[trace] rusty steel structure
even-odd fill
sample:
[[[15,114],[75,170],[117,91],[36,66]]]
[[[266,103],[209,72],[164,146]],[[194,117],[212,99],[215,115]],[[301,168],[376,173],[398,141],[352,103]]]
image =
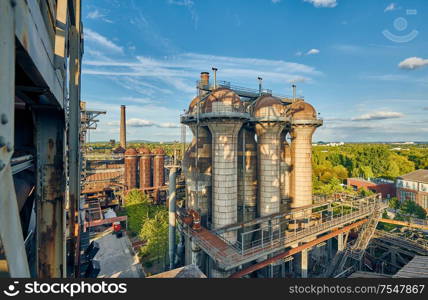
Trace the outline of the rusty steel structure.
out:
[[[81,126],[80,79],[83,48],[83,28],[81,18],[81,0],[52,0],[42,1],[6,0],[0,2],[0,107],[0,242],[0,274],[15,277],[34,277],[45,278],[74,276],[79,254],[79,233],[82,225],[79,214],[81,175]]]
[[[184,206],[179,209],[177,221],[184,241],[184,264],[195,264],[210,277],[228,277],[245,266],[254,265],[260,277],[272,277],[272,270],[258,270],[276,264],[278,259],[286,257],[281,252],[296,254],[300,265],[299,275],[307,278],[310,251],[313,246],[325,241],[331,244],[331,239],[338,235],[341,241],[338,247],[339,252],[344,250],[342,233],[358,227],[362,233],[351,253],[357,256],[366,249],[385,204],[379,196],[357,199],[344,195],[318,202],[312,193],[312,135],[323,123],[313,106],[294,93],[293,97],[283,97],[274,95],[271,90],[263,89],[262,78],[259,78],[259,90],[231,85],[229,82],[217,81],[217,69],[213,68],[215,80],[210,82],[209,72],[202,72],[197,85],[198,92],[181,118],[181,123],[190,127],[194,137],[183,158],[182,167],[186,182],[186,198]],[[196,211],[200,217],[201,228],[197,230],[191,226],[188,219],[191,211]],[[363,222],[371,225],[362,226]]]

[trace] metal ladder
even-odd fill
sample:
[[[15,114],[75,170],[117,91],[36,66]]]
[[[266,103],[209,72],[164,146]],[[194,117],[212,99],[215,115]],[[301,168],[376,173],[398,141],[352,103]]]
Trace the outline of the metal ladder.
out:
[[[376,205],[373,213],[370,217],[369,221],[365,224],[360,233],[354,245],[345,249],[342,253],[336,255],[335,260],[341,256],[340,261],[341,262],[337,264],[337,268],[335,268],[336,264],[334,262],[331,268],[327,271],[333,270],[327,275],[334,275],[338,274],[343,271],[346,265],[350,258],[356,261],[356,262],[360,262],[362,259],[370,241],[374,234],[376,230],[378,223],[383,211],[382,207]]]

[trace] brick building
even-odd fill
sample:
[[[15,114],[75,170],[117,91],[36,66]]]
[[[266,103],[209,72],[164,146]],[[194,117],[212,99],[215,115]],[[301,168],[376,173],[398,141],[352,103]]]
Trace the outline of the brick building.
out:
[[[408,174],[398,177],[396,185],[398,198],[400,201],[409,200],[415,201],[419,205],[428,211],[428,170],[417,170]]]
[[[394,181],[382,179],[374,179],[368,180],[360,178],[347,178],[347,185],[352,187],[356,190],[363,188],[371,191],[375,193],[381,193],[384,199],[388,199],[396,196],[396,189]]]

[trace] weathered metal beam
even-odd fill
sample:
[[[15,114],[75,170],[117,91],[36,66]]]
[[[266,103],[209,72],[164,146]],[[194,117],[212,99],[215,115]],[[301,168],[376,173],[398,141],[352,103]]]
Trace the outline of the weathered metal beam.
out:
[[[36,201],[37,215],[37,234],[36,238],[37,250],[37,263],[38,277],[43,278],[59,278],[64,276],[64,247],[63,243],[64,237],[63,219],[65,189],[65,180],[64,159],[65,155],[64,146],[65,127],[64,112],[61,110],[49,109],[38,109],[33,111],[36,127],[35,138],[36,136],[37,162],[36,170],[37,176]]]
[[[428,230],[428,225],[411,223],[409,222],[395,220],[387,219],[382,218],[382,219],[379,220],[379,222],[391,224],[403,226],[411,228],[421,229],[424,230]]]
[[[12,175],[12,169],[10,163],[14,147],[14,128],[15,78],[15,10],[12,1],[7,0],[5,1],[0,1],[0,102],[0,210],[0,237],[7,261],[7,270],[11,277],[18,277],[22,278],[30,276],[27,257],[25,249],[17,200]],[[6,270],[3,262],[2,269]]]
[[[77,236],[74,235],[76,225],[79,221],[78,215],[81,189],[80,182],[82,166],[80,152],[80,137],[81,115],[80,91],[81,69],[81,29],[80,25],[81,19],[81,4],[80,0],[74,0],[73,4],[75,20],[73,20],[70,30],[69,56],[70,64],[70,72],[69,89],[70,93],[69,104],[69,108],[70,114],[68,135],[69,155],[68,159],[69,169],[69,218],[70,216],[69,230],[71,237],[70,255],[74,258],[79,255],[76,245]],[[77,258],[74,263],[77,263]]]

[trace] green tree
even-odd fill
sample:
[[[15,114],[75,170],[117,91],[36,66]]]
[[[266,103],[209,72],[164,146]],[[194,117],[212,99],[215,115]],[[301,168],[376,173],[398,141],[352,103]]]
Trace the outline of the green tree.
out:
[[[126,213],[128,217],[128,229],[132,234],[137,235],[140,231],[145,221],[150,218],[154,216],[159,209],[158,207],[149,202],[147,195],[137,190],[133,190],[129,192],[125,198],[125,207]]]
[[[394,197],[389,200],[389,207],[393,209],[398,210],[400,207],[400,202],[397,197]]]
[[[153,218],[148,219],[146,221],[141,229],[139,236],[142,240],[146,242],[144,246],[140,250],[142,255],[146,257],[150,260],[161,260],[165,255],[167,250],[168,244],[168,212],[164,209],[158,211]]]
[[[426,211],[420,206],[415,202],[411,200],[405,200],[402,204],[400,209],[403,214],[407,215],[421,219],[425,219],[426,217]]]

